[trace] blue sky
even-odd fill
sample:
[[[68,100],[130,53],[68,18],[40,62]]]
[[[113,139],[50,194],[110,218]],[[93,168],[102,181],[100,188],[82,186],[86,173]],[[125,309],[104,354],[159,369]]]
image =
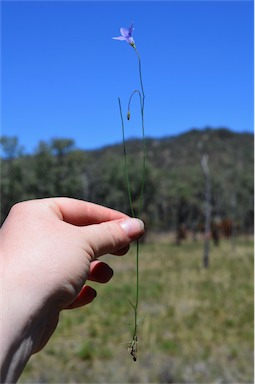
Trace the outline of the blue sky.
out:
[[[74,139],[77,147],[84,149],[92,149],[122,141],[118,101],[119,96],[124,109],[133,90],[139,87],[138,64],[134,50],[125,42],[112,40],[112,36],[118,36],[120,26],[129,26],[133,20],[135,28],[134,38],[141,57],[145,95],[145,129],[147,137],[161,137],[178,134],[193,128],[215,127],[227,127],[235,131],[253,131],[253,16],[253,1],[235,1],[111,1],[1,1],[2,41],[2,135],[17,136],[27,151],[33,151],[40,140],[49,140],[56,137]],[[140,137],[140,122],[136,106],[138,100],[134,100],[132,119],[126,126],[126,137]]]

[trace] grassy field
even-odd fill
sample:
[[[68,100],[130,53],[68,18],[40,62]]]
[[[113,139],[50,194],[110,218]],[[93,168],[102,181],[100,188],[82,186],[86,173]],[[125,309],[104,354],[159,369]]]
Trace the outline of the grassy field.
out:
[[[19,383],[252,383],[254,375],[253,354],[253,242],[243,239],[238,239],[234,251],[229,241],[222,242],[218,248],[211,246],[210,267],[206,270],[202,268],[203,243],[188,242],[178,247],[166,239],[162,242],[141,245],[141,278],[140,322],[138,345],[138,360],[134,363],[127,350],[128,344],[131,340],[133,313],[128,299],[132,300],[134,296],[135,276],[135,250],[131,249],[129,255],[122,258],[108,256],[104,259],[113,267],[115,274],[110,283],[103,285],[95,285],[99,295],[94,302],[88,306],[74,311],[66,311],[62,314],[58,329],[43,351],[32,357],[26,369],[20,379]]]

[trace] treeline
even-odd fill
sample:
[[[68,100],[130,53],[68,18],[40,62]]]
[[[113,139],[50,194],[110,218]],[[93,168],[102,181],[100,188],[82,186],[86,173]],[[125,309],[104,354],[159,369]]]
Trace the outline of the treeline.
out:
[[[204,193],[205,189],[203,173],[201,169],[201,158],[207,154],[211,183],[211,220],[221,220],[229,217],[243,233],[253,231],[253,186],[254,142],[252,133],[234,133],[225,128],[217,129],[206,128],[202,131],[194,129],[182,135],[160,139],[146,138],[147,153],[145,182],[142,216],[150,228],[156,230],[174,230],[182,225],[192,229],[201,226],[204,221]],[[16,137],[2,136],[1,141],[2,155],[1,178],[1,221],[3,222],[11,207],[16,202],[29,199],[56,196],[67,196],[90,201],[123,211],[130,214],[130,209],[125,175],[123,149],[121,144],[90,151],[78,149],[72,139],[59,138],[46,142],[40,142],[33,154],[26,154]],[[128,140],[127,145],[127,162],[130,179],[132,197],[135,213],[138,209],[141,184],[141,174],[143,147],[141,140]]]

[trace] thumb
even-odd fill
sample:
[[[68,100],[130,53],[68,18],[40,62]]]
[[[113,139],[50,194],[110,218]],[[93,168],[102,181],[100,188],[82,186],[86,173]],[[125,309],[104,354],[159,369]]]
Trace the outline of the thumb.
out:
[[[89,253],[92,258],[93,259],[108,253],[115,253],[120,250],[128,246],[132,241],[141,237],[144,232],[144,223],[139,219],[133,218],[124,219],[109,221],[98,224],[94,224],[89,226],[83,227],[83,230],[86,235],[86,239],[88,244],[90,248]]]

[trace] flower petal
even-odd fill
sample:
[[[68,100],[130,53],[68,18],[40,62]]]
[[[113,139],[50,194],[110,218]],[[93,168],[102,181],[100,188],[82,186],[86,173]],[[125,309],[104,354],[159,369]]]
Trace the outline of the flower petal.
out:
[[[134,44],[135,46],[135,42],[133,38],[133,37],[129,37],[127,40],[128,43],[133,46]]]
[[[127,28],[121,27],[123,28],[120,28],[121,35],[126,38],[129,36],[129,30],[125,29]]]
[[[113,39],[118,40],[127,40],[125,37],[121,36],[117,37],[113,37]]]
[[[132,36],[134,29],[133,25],[134,25],[133,21],[129,28],[129,36]]]

